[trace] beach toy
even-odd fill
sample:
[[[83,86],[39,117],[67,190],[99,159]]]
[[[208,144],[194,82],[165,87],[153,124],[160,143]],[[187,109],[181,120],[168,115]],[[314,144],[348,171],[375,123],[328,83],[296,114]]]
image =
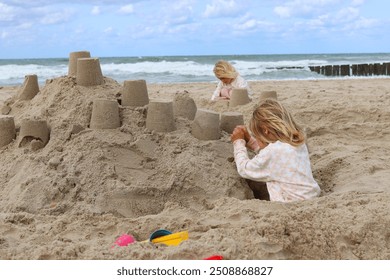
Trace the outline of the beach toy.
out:
[[[122,106],[126,106],[141,107],[146,105],[149,104],[149,99],[148,94],[147,85],[145,80],[126,80],[121,91],[121,96]]]
[[[275,91],[264,91],[262,92],[261,93],[259,98],[260,100],[269,99],[273,99],[277,100],[277,92]]]
[[[160,229],[155,231],[150,235],[149,240],[150,241],[151,241],[156,238],[164,236],[171,234],[173,233],[169,231],[164,229]]]
[[[174,233],[151,239],[152,244],[153,243],[164,244],[168,246],[176,246],[180,244],[182,242],[188,239],[188,231],[184,231],[180,232]]]
[[[173,111],[173,102],[164,100],[154,100],[149,102],[146,120],[146,127],[151,130],[158,132],[170,132],[176,130],[175,121]]]
[[[233,88],[231,96],[229,106],[232,107],[240,105],[244,105],[250,102],[251,100],[248,95],[248,92],[246,88]]]
[[[198,109],[196,113],[195,118],[191,125],[191,134],[196,138],[200,140],[216,140],[220,138],[220,120],[219,113],[210,110],[202,109]]]
[[[119,106],[117,100],[101,99],[96,99],[93,101],[92,114],[90,124],[90,128],[95,129],[114,129],[120,127]]]
[[[204,260],[223,260],[223,256],[219,255],[212,255],[212,256],[202,259]]]
[[[236,126],[239,125],[243,125],[244,123],[244,121],[243,114],[236,112],[225,112],[221,114],[220,125],[221,130],[225,131],[231,134]]]
[[[6,145],[7,145],[15,139],[16,135],[15,125],[14,121],[14,117],[10,116],[0,116],[0,148]]]
[[[100,62],[98,58],[81,58],[77,59],[77,64],[76,83],[81,86],[93,86],[100,85],[104,83],[104,81],[100,65]]]
[[[135,242],[136,241],[134,237],[132,235],[124,234],[122,235],[116,239],[115,243],[113,247],[116,245],[121,246],[126,246],[130,244]]]
[[[21,100],[29,100],[33,99],[40,90],[39,91],[38,79],[37,75],[26,75],[25,78],[22,88],[18,91],[18,98]]]
[[[69,76],[71,76],[76,77],[77,73],[77,60],[80,58],[90,58],[90,52],[88,51],[79,51],[75,52],[71,52],[69,55],[68,75]]]

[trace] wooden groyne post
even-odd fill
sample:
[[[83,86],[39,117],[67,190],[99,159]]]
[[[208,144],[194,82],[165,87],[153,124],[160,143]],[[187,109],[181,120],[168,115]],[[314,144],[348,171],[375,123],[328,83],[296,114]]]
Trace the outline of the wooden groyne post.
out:
[[[383,63],[362,64],[342,65],[333,65],[313,66],[309,66],[310,70],[319,74],[327,76],[390,76],[390,62],[385,62]]]

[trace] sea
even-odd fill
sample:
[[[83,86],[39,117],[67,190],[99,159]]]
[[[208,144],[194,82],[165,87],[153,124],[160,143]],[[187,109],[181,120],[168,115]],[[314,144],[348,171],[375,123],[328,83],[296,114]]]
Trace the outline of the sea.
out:
[[[214,55],[192,56],[148,56],[126,57],[99,57],[101,67],[103,75],[111,78],[121,83],[126,80],[144,79],[148,83],[180,83],[203,82],[212,82],[216,81],[213,71],[214,64],[221,59],[231,62],[240,74],[248,81],[269,80],[297,80],[328,79],[330,78],[309,70],[311,66],[376,63],[390,62],[390,53],[344,53],[340,54],[284,54],[250,55]],[[13,59],[0,59],[0,86],[19,85],[23,83],[25,75],[37,74],[39,84],[44,84],[46,80],[66,75],[68,71],[68,57],[62,58]],[[351,79],[362,77],[346,77]]]

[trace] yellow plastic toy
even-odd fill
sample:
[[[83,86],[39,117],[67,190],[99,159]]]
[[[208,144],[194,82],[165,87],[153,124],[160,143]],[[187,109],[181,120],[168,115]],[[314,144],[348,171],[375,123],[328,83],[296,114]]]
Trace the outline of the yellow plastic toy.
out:
[[[170,234],[155,238],[150,241],[153,243],[159,243],[164,244],[168,246],[176,246],[180,244],[183,241],[187,240],[189,236],[188,231],[181,231],[183,232],[179,232]]]

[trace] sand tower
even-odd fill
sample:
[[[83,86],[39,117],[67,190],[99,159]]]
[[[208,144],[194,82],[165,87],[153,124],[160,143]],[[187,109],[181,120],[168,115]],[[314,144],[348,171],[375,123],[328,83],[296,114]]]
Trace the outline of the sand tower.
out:
[[[69,56],[68,75],[69,76],[77,77],[77,60],[80,58],[90,58],[90,52],[88,51],[78,51],[76,52],[71,52]]]
[[[124,83],[122,90],[122,106],[126,106],[141,107],[146,105],[149,104],[149,100],[146,81],[144,80],[125,80]]]
[[[76,82],[78,85],[85,86],[94,86],[103,84],[104,81],[100,65],[100,62],[98,58],[79,58],[77,61],[77,65]]]
[[[38,79],[37,75],[26,75],[25,78],[24,82],[21,88],[18,92],[18,98],[21,100],[30,100],[34,98],[35,96],[40,90],[39,91]]]
[[[225,112],[221,114],[220,122],[220,126],[221,130],[225,131],[229,133],[232,133],[234,129],[237,125],[243,125],[244,123],[244,121],[243,114],[242,114],[238,112]]]
[[[198,109],[194,120],[191,126],[191,134],[195,137],[200,140],[216,140],[220,138],[219,113],[210,110],[202,109]]]
[[[6,145],[7,145],[15,139],[16,135],[16,133],[14,119],[12,116],[0,116],[0,148]]]
[[[158,132],[168,132],[176,130],[176,128],[173,111],[173,102],[164,100],[151,100],[148,106],[147,116],[146,121],[146,127],[151,130]]]
[[[50,135],[50,131],[46,121],[44,120],[36,120],[24,119],[21,121],[18,146],[20,147],[24,146],[29,143],[35,142],[37,147],[42,148],[48,143]]]
[[[244,105],[250,102],[251,101],[248,95],[248,92],[246,88],[236,88],[232,90],[231,99],[230,97],[230,102],[229,106],[232,107],[240,105]]]
[[[90,124],[90,128],[95,129],[114,129],[120,127],[120,123],[119,108],[118,102],[115,100],[101,99],[95,99],[93,102],[92,112]]]
[[[197,111],[197,107],[195,102],[192,98],[185,94],[179,94],[175,96],[173,105],[174,113],[175,117],[182,117],[186,118],[190,120],[194,120]]]
[[[269,98],[277,100],[277,92],[275,91],[262,91],[260,95],[259,100],[269,99]]]

